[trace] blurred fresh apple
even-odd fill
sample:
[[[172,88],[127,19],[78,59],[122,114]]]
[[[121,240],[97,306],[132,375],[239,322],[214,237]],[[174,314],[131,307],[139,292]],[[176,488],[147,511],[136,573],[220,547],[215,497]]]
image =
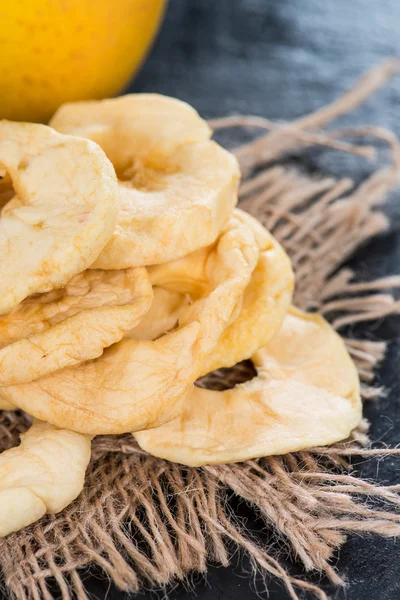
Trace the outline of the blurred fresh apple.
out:
[[[20,0],[16,1],[0,0],[0,76],[2,91],[0,98],[0,118],[35,121],[46,121],[60,104],[66,101],[113,96],[121,90],[141,64],[158,29],[165,9],[166,0]]]

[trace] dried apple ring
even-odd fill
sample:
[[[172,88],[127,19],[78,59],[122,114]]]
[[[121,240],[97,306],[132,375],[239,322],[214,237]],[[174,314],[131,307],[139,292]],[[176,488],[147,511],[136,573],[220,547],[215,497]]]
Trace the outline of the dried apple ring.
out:
[[[12,410],[17,410],[10,402],[2,398],[0,394],[0,410],[9,410],[14,411]]]
[[[260,348],[272,339],[281,326],[292,300],[294,281],[294,275],[290,260],[283,248],[277,241],[255,218],[237,208],[233,213],[250,227],[255,236],[260,252],[258,262],[244,296],[241,311],[237,318],[222,334],[214,350],[205,361],[203,372],[205,374],[221,367],[230,367],[239,362],[250,357]]]
[[[177,326],[180,312],[189,302],[188,296],[177,292],[173,292],[157,286],[153,288],[154,297],[150,309],[144,316],[136,327],[126,334],[125,337],[138,340],[154,340],[163,335]]]
[[[1,169],[0,174],[0,208],[3,208],[13,197],[15,192],[13,188],[11,178],[7,172]]]
[[[40,419],[81,433],[96,434],[118,433],[155,427],[179,415],[184,397],[200,374],[205,356],[212,351],[222,331],[232,322],[240,309],[242,297],[258,258],[258,249],[251,230],[236,218],[232,218],[226,225],[216,243],[204,251],[204,272],[206,281],[203,294],[185,309],[180,327],[154,341],[125,339],[105,350],[101,358],[65,369],[26,384],[1,388],[2,397]],[[180,272],[179,259],[174,266]],[[192,259],[194,263],[198,260],[197,254]]]
[[[46,423],[35,422],[27,432],[21,436],[20,446],[4,451],[0,456],[0,537],[19,530],[38,520],[47,513],[54,514],[58,513],[76,498],[83,488],[85,473],[91,454],[91,438],[65,429],[58,429]]]
[[[114,229],[119,205],[119,193],[115,174],[111,164],[99,147],[91,141],[63,135],[43,125],[0,121],[0,170],[11,178],[14,196],[4,208],[0,221],[0,255],[2,259],[2,270],[0,286],[0,315],[9,312],[30,294],[49,291],[63,285],[70,279],[93,263],[109,239]]]
[[[203,369],[202,375],[222,367],[229,367],[251,356],[271,339],[279,329],[292,300],[294,276],[290,260],[281,246],[269,232],[254,218],[239,209],[235,209],[233,213],[236,218],[242,221],[254,234],[259,250],[258,262],[245,292],[240,314],[228,328],[222,333],[214,350],[206,359]],[[193,263],[192,256],[180,260],[181,270],[178,274],[173,262],[149,268],[150,277],[153,284],[177,293],[186,293],[195,298],[203,292],[206,279],[204,275],[204,265],[201,259],[203,251],[198,251],[199,260]],[[173,268],[175,274],[170,273]]]
[[[358,375],[341,339],[321,317],[291,308],[278,334],[252,358],[258,374],[253,380],[224,391],[216,391],[194,387],[186,400],[180,417],[156,429],[133,433],[142,449],[158,457],[191,466],[237,462],[257,457],[297,451],[317,445],[327,445],[346,438],[361,419],[361,406]]]
[[[163,263],[179,258],[214,242],[237,202],[237,189],[240,169],[234,156],[209,139],[211,133],[207,124],[191,106],[178,100],[154,94],[133,94],[110,100],[69,103],[61,106],[52,119],[50,124],[59,131],[90,138],[101,146],[114,165],[118,177],[121,197],[121,209],[114,235],[94,264],[95,268],[114,269]]]
[[[148,274],[144,267],[117,271],[87,270],[71,279],[65,287],[43,294],[28,297],[10,313],[0,316],[0,386],[22,384],[63,368],[96,358],[102,354],[103,349],[122,339],[124,335],[136,325],[150,308],[153,294]]]

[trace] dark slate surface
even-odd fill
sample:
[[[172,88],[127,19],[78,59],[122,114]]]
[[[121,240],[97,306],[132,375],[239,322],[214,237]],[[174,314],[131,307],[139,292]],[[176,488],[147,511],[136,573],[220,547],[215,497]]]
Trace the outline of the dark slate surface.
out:
[[[207,118],[238,112],[259,114],[274,119],[293,119],[330,101],[348,87],[361,72],[388,55],[400,55],[400,2],[396,0],[296,0],[171,0],[166,21],[149,59],[131,87],[133,91],[157,92],[179,97],[191,103]],[[337,560],[337,568],[348,577],[348,589],[332,591],[332,598],[339,600],[398,600],[400,596],[400,541],[351,537]],[[392,443],[400,443],[400,376],[398,366],[400,350],[400,323],[394,317],[385,325],[361,332],[375,340],[382,333],[393,340],[390,353],[378,376],[379,382],[387,388],[389,395],[379,404],[366,406],[366,412],[372,423],[372,437]],[[207,580],[194,576],[194,590],[178,587],[169,590],[170,599],[197,598],[201,600],[248,600],[257,598],[255,587],[246,574],[247,562],[240,558],[232,569],[211,568]],[[364,278],[400,272],[400,193],[389,201],[387,209],[391,219],[391,231],[359,251],[353,265]],[[400,134],[400,77],[376,95],[355,114],[343,119],[341,123],[368,123],[388,127]],[[324,152],[311,159],[311,167],[317,166],[329,172],[357,172],[360,178],[365,175],[368,165],[347,155],[339,156]],[[390,459],[383,462],[362,463],[359,468],[361,475],[393,483],[398,480],[399,462]],[[97,598],[124,599],[123,595],[98,577],[88,580],[89,588]],[[272,600],[283,600],[289,596],[273,582],[270,588]],[[162,598],[163,594],[148,593],[138,596],[144,600]]]

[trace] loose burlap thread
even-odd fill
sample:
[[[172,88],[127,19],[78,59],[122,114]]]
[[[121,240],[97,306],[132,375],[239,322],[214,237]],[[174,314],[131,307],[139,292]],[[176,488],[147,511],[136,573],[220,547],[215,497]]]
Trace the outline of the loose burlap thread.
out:
[[[98,567],[122,590],[137,591],[145,587],[161,587],[187,578],[192,571],[206,573],[209,563],[228,565],[236,549],[246,552],[255,573],[281,580],[292,600],[305,590],[324,600],[328,597],[320,587],[303,578],[292,577],[284,567],[283,549],[290,553],[308,572],[317,571],[339,586],[345,583],[330,562],[350,532],[372,533],[387,536],[400,536],[400,486],[384,486],[361,480],[350,473],[348,461],[352,455],[367,457],[400,453],[397,449],[371,449],[364,420],[347,441],[333,446],[228,465],[189,469],[148,455],[138,447],[130,435],[97,437],[93,442],[93,455],[84,489],[78,499],[58,515],[44,517],[39,522],[0,541],[0,560],[6,590],[19,600],[53,599],[55,586],[63,600],[87,598],[82,574],[91,565]],[[377,320],[400,310],[390,291],[400,285],[398,275],[371,282],[355,282],[353,272],[343,265],[358,246],[384,230],[389,224],[379,208],[390,189],[395,188],[400,168],[400,145],[393,133],[373,127],[343,131],[320,131],[328,122],[355,107],[399,69],[398,63],[392,59],[370,72],[338,101],[293,123],[277,125],[257,117],[230,117],[210,123],[216,129],[235,127],[261,129],[267,133],[235,149],[244,176],[240,192],[241,207],[257,217],[281,241],[293,261],[297,280],[295,303],[304,310],[318,310],[342,333],[348,324]],[[357,187],[349,178],[311,177],[285,163],[284,156],[316,144],[370,158],[374,153],[373,146],[349,144],[348,137],[364,136],[389,146],[391,163],[378,169]],[[345,337],[345,342],[359,370],[364,398],[378,397],[380,390],[373,386],[375,368],[385,355],[386,343]],[[232,511],[231,495],[245,501],[279,546],[279,551],[256,540]],[[3,412],[0,416],[0,450],[18,444],[18,435],[30,425],[30,418],[21,412]],[[197,383],[222,390],[253,375],[252,365],[245,362],[234,369],[218,371]]]

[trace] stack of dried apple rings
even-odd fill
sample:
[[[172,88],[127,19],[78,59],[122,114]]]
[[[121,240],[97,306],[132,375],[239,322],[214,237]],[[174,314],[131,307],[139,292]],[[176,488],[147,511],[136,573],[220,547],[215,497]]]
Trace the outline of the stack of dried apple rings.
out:
[[[33,425],[22,437],[20,445],[0,454],[0,535],[4,536],[68,505],[82,491],[93,435],[132,432],[140,446],[153,455],[190,466],[226,463],[332,443],[347,437],[362,417],[358,376],[340,338],[321,317],[303,313],[291,305],[294,280],[290,260],[275,238],[249,215],[236,208],[239,172],[235,157],[209,138],[211,133],[205,121],[187,104],[167,97],[143,94],[108,100],[65,104],[54,116],[49,126],[0,121],[0,250],[3,260],[0,302],[0,410],[24,410],[33,417]],[[198,388],[195,380],[215,369],[232,366],[245,359],[252,359],[258,374],[253,380],[221,392]]]

